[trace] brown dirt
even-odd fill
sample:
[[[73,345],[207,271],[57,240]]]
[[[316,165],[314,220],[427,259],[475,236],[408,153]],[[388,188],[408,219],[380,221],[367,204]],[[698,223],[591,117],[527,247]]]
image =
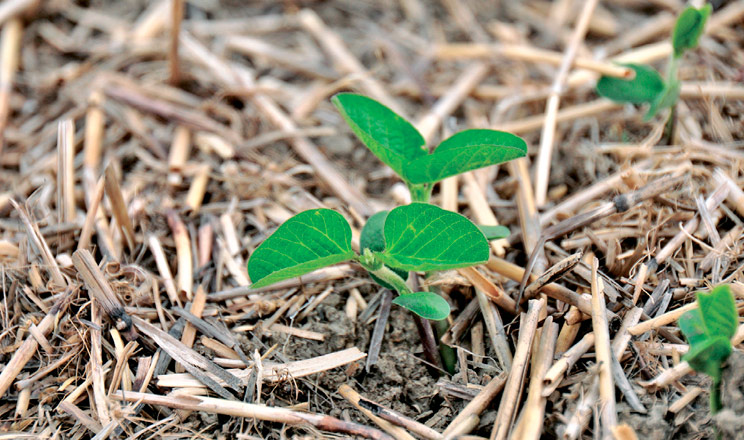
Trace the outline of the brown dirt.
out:
[[[744,354],[736,350],[729,358],[723,372],[721,391],[722,396],[723,409],[714,416],[714,420],[723,437],[727,439],[737,440],[744,439]]]
[[[112,380],[117,363],[127,384],[140,367],[165,353],[150,337],[141,335],[127,360],[111,321],[91,314],[92,294],[71,262],[99,178],[110,164],[135,232],[133,251],[127,247],[107,188],[89,248],[116,296],[131,314],[167,331],[183,323],[148,240],[158,239],[173,277],[191,271],[189,281],[210,295],[203,316],[238,341],[250,359],[256,350],[270,362],[301,361],[352,347],[368,352],[377,311],[364,321],[347,316],[348,285],[366,277],[355,265],[344,277],[257,292],[246,289],[243,269],[252,252],[288,215],[322,206],[340,211],[358,231],[366,215],[349,204],[354,190],[379,209],[404,202],[395,175],[355,139],[328,99],[343,89],[370,95],[367,78],[377,83],[412,120],[419,121],[479,63],[461,56],[448,61],[430,53],[435,44],[481,42],[527,45],[563,53],[582,3],[578,1],[343,1],[187,1],[183,30],[215,58],[203,60],[181,40],[179,64],[182,82],[169,86],[169,10],[152,15],[152,28],[144,25],[156,1],[54,0],[23,11],[20,41],[6,45],[0,63],[3,73],[19,57],[18,73],[0,89],[0,371],[8,367],[24,341],[45,340],[30,335],[65,289],[54,282],[54,264],[71,288],[72,301],[47,332],[48,347],[34,348],[30,360],[8,380],[9,390],[0,396],[0,438],[91,438],[104,424],[107,411],[117,430],[108,437],[169,438],[340,438],[342,433],[198,411],[190,413],[149,403],[138,409],[107,395],[122,386]],[[717,26],[681,64],[681,80],[730,88],[722,95],[690,92],[681,101],[677,136],[668,143],[649,137],[663,121],[642,122],[643,108],[628,106],[558,122],[546,212],[623,170],[623,178],[574,207],[560,210],[545,227],[603,204],[673,173],[681,180],[660,195],[548,241],[545,269],[577,251],[599,258],[599,268],[622,294],[607,306],[622,318],[630,309],[637,274],[695,215],[706,214],[705,224],[688,233],[644,285],[637,305],[644,306],[659,283],[668,279],[670,300],[660,314],[692,302],[695,292],[726,280],[742,290],[742,233],[714,252],[717,243],[743,224],[744,204],[733,196],[707,211],[695,204],[717,190],[714,170],[720,169],[740,188],[744,187],[744,85],[744,30],[740,11],[731,22]],[[469,401],[443,391],[425,362],[414,322],[404,310],[393,306],[376,366],[366,374],[364,360],[295,380],[263,385],[261,402],[272,408],[298,406],[304,411],[377,426],[338,393],[339,385],[348,384],[363,396],[442,432]],[[686,375],[659,389],[641,386],[671,368],[679,357],[669,345],[655,351],[642,343],[681,343],[676,326],[672,323],[633,338],[621,366],[648,411],[645,415],[631,411],[618,391],[618,414],[643,440],[714,438],[706,392],[674,415],[667,408],[693,386],[708,387],[702,375]],[[558,70],[554,64],[488,57],[488,72],[458,98],[432,135],[432,146],[446,133],[474,127],[504,127],[545,113],[545,99]],[[529,258],[524,243],[538,238],[522,236],[526,192],[517,179],[534,176],[542,125],[518,129],[531,148],[525,177],[507,165],[474,174],[486,203],[470,200],[460,180],[457,210],[473,219],[480,210],[489,209],[514,232],[502,258],[523,267]],[[602,58],[666,40],[669,28],[631,43],[643,25],[679,12],[683,1],[601,1],[579,56]],[[593,347],[569,370],[561,386],[545,402],[543,438],[556,438],[597,369]],[[485,329],[484,357],[473,356],[472,323],[456,342],[466,363],[467,378],[444,376],[441,382],[474,394],[502,369]],[[742,438],[744,365],[739,345],[726,372],[723,397],[726,407],[713,421],[733,438]],[[335,289],[306,319],[295,321],[285,312],[277,323],[324,334],[324,342],[273,332],[270,337],[257,331],[283,304],[300,296],[303,307],[328,286]],[[442,275],[457,318],[474,293],[469,281],[453,271]],[[70,119],[73,125],[72,188],[63,189],[63,141],[57,146],[58,121]],[[561,110],[597,101],[593,78],[565,88]],[[297,134],[275,120],[278,110],[300,129],[317,130],[308,136],[318,155],[306,155],[293,140]],[[488,438],[501,408],[500,392],[481,414],[473,434]],[[328,33],[341,41],[365,69],[354,73],[327,47]],[[25,206],[51,256],[43,257],[11,199]],[[500,309],[509,346],[513,353],[521,336],[520,318]],[[176,233],[168,218],[181,220],[193,265],[178,263]],[[588,279],[572,270],[555,282],[577,294],[590,294]],[[234,37],[249,37],[272,46],[268,54],[245,53],[231,46]],[[488,280],[515,299],[519,284],[484,266],[480,269]],[[209,169],[200,208],[187,205],[188,195],[203,165]],[[198,331],[192,348],[210,359],[237,355],[228,349],[218,353]],[[549,297],[547,310],[563,330],[571,312],[565,303]],[[327,27],[326,34],[313,32],[299,20],[302,12],[313,11]],[[189,132],[183,164],[170,156],[183,132]],[[333,188],[320,171],[325,164],[338,171],[341,185]],[[102,111],[101,139],[87,130],[97,110]],[[380,289],[371,283],[358,286],[364,300],[370,302]],[[744,9],[742,0],[728,1],[713,16]],[[110,363],[99,387],[92,387],[93,369]],[[244,295],[217,300],[211,295],[242,286]],[[154,377],[145,391],[162,397],[174,391],[157,385]],[[592,330],[591,320],[584,319],[570,345]],[[13,40],[12,25],[0,14],[4,40]],[[516,403],[515,420],[524,408],[529,379]],[[582,438],[592,437],[597,423],[593,417],[582,431]],[[553,7],[573,5],[561,23]],[[73,408],[60,405],[80,386]],[[63,219],[64,201],[73,201],[72,217]],[[176,374],[178,362],[169,362],[162,374]],[[206,261],[195,263],[201,246],[208,248]],[[35,379],[24,392],[15,384],[30,377]],[[242,73],[256,80],[254,85],[234,80]],[[714,265],[703,270],[702,260],[718,255]],[[279,48],[290,52],[289,60],[276,59]],[[665,56],[651,62],[663,72]],[[610,337],[618,332],[618,322],[609,323]],[[4,5],[34,3],[23,0],[5,0]],[[432,201],[442,202],[438,187]],[[54,366],[68,352],[73,357]],[[484,323],[480,310],[473,321]]]

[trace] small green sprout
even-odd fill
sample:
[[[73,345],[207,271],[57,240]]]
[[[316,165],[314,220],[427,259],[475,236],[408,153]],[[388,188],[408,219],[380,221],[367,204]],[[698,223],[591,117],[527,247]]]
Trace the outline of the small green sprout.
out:
[[[716,414],[722,407],[720,391],[722,365],[732,352],[731,338],[735,335],[738,325],[738,315],[733,296],[728,285],[719,285],[709,293],[697,293],[698,308],[689,311],[682,315],[678,321],[680,329],[690,344],[689,352],[683,357],[693,370],[709,375],[713,381],[710,396],[711,413]]]
[[[711,4],[707,4],[700,9],[689,7],[684,10],[678,18],[672,36],[672,42],[673,50],[667,68],[667,77],[665,81],[658,72],[649,66],[634,64],[623,64],[635,71],[635,76],[632,80],[602,76],[596,86],[599,95],[617,102],[624,102],[636,104],[651,104],[643,120],[648,122],[661,110],[667,108],[674,108],[678,99],[680,90],[680,84],[677,73],[679,61],[687,50],[695,49],[712,9]]]
[[[407,185],[414,203],[378,213],[369,218],[361,232],[360,241],[361,253],[357,254],[351,249],[351,228],[342,215],[332,210],[318,209],[301,212],[285,222],[253,252],[248,263],[248,273],[256,289],[330,265],[351,260],[359,262],[381,286],[396,290],[400,295],[393,302],[426,319],[437,321],[445,319],[450,311],[448,303],[434,292],[413,292],[406,283],[409,271],[430,272],[471,266],[485,263],[489,257],[488,240],[506,237],[510,230],[502,226],[477,226],[462,215],[428,204],[433,185],[445,178],[472,170],[525,156],[528,149],[524,140],[512,134],[494,130],[473,129],[460,132],[446,139],[431,153],[425,148],[425,140],[412,124],[375,100],[357,94],[343,93],[335,96],[332,100],[357,137],[382,161],[393,169]]]
[[[431,153],[426,149],[424,138],[413,125],[387,107],[372,99],[361,95],[346,93],[342,93],[333,97],[332,101],[353,131],[372,153],[396,172],[407,185],[414,201],[428,202],[433,184],[449,177],[479,168],[512,160],[526,155],[527,149],[525,141],[517,136],[506,132],[484,129],[470,129],[459,132],[445,140]]]

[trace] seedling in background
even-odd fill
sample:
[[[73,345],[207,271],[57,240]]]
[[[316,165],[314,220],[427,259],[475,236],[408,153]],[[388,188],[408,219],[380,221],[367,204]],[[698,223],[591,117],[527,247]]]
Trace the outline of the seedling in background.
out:
[[[678,18],[672,36],[672,42],[673,50],[667,68],[665,81],[656,70],[648,66],[636,64],[623,64],[634,70],[636,74],[632,80],[603,76],[597,83],[597,94],[617,102],[624,102],[636,104],[651,104],[643,120],[648,122],[662,109],[675,107],[679,96],[680,88],[680,82],[678,78],[678,67],[679,61],[687,50],[695,49],[712,9],[711,4],[707,4],[700,9],[689,7],[684,10]],[[674,117],[670,114],[670,122]]]
[[[720,387],[723,364],[732,352],[731,338],[735,335],[738,325],[738,315],[733,296],[728,285],[720,285],[708,293],[697,293],[698,308],[688,311],[679,318],[679,326],[689,343],[690,347],[688,352],[683,358],[693,370],[709,375],[713,381],[710,393],[710,403],[711,413],[715,414],[722,408]]]
[[[393,302],[426,319],[442,322],[450,313],[449,304],[435,292],[413,292],[406,283],[409,271],[433,272],[482,264],[489,259],[488,240],[506,237],[510,231],[502,226],[476,226],[462,215],[428,204],[433,185],[445,178],[483,167],[526,156],[527,148],[525,141],[510,133],[484,129],[465,130],[445,139],[431,154],[426,148],[424,138],[411,123],[375,100],[357,94],[343,93],[335,96],[332,101],[358,138],[383,162],[392,168],[406,184],[411,192],[412,204],[377,213],[368,219],[360,235],[360,255],[351,250],[351,228],[342,215],[326,208],[306,211],[291,218],[281,226],[255,250],[248,263],[248,272],[254,287],[267,286],[281,280],[296,277],[326,266],[350,260],[358,261],[381,286],[396,290],[400,295]]]

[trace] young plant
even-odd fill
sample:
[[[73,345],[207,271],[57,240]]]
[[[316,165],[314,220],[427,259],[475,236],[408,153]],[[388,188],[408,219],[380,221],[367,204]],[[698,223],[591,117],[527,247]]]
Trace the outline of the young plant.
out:
[[[335,96],[332,100],[352,130],[373,154],[395,171],[408,187],[414,202],[428,202],[434,184],[446,178],[479,168],[512,160],[526,155],[527,149],[525,141],[519,137],[510,133],[486,129],[470,129],[459,132],[443,141],[430,153],[426,148],[424,138],[413,125],[387,107],[372,99],[356,94],[342,93]]]
[[[697,293],[698,308],[689,311],[682,315],[678,321],[680,329],[688,341],[690,346],[688,353],[683,358],[693,370],[709,375],[713,381],[710,394],[710,403],[711,413],[716,414],[722,407],[720,389],[722,369],[722,365],[732,352],[731,338],[735,335],[738,325],[738,315],[733,296],[728,285],[719,285],[709,293]]]
[[[426,319],[442,322],[449,314],[449,304],[434,292],[413,292],[406,283],[409,271],[430,272],[483,264],[489,257],[488,240],[506,237],[510,231],[502,226],[476,226],[462,215],[428,204],[433,185],[445,178],[472,170],[525,156],[528,149],[524,140],[510,133],[483,129],[464,130],[446,139],[431,153],[427,150],[423,136],[406,120],[375,100],[357,94],[343,93],[335,96],[332,100],[357,137],[383,162],[392,168],[409,187],[413,203],[377,213],[368,219],[361,233],[359,255],[351,249],[351,229],[342,215],[331,210],[317,209],[303,212],[291,218],[281,226],[254,251],[248,263],[248,272],[254,287],[266,286],[281,280],[296,277],[325,266],[351,260],[359,262],[381,286],[393,289],[400,294],[393,302]]]
[[[648,66],[636,64],[624,64],[635,71],[635,76],[632,80],[602,76],[596,86],[598,94],[617,102],[624,102],[636,104],[650,104],[643,121],[650,121],[661,109],[675,107],[680,91],[680,82],[678,78],[678,67],[679,61],[687,50],[696,48],[708,17],[712,10],[711,4],[707,4],[700,9],[689,7],[684,10],[678,18],[672,36],[673,51],[668,62],[665,81],[657,71]]]
[[[351,246],[351,228],[342,215],[330,209],[315,209],[301,212],[285,222],[253,252],[248,263],[248,272],[255,288],[267,286],[285,279],[297,277],[326,266],[350,260],[357,261],[382,284],[396,290],[400,295],[393,302],[426,319],[441,320],[449,315],[449,305],[442,297],[430,292],[411,292],[400,271],[432,271],[465,267],[487,262],[489,255],[489,247],[486,238],[479,228],[462,215],[429,204],[413,203],[392,209],[385,217],[381,235],[358,255]],[[381,240],[385,246],[378,246]]]

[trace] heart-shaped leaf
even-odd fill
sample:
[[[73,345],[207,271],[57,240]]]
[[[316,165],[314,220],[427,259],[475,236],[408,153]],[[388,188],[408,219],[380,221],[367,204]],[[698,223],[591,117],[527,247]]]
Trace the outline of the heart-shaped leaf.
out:
[[[385,244],[383,232],[383,227],[389,211],[380,211],[369,218],[365,224],[360,234],[360,250],[369,249],[374,252],[382,252],[385,248]],[[395,290],[395,288],[370,272],[370,276],[375,282],[388,289]],[[387,266],[404,280],[408,279],[409,271]]]
[[[416,184],[437,182],[445,178],[479,168],[504,162],[527,155],[527,145],[523,139],[510,133],[495,130],[483,129],[471,129],[462,131],[443,141],[432,154],[418,157],[405,167],[403,177],[409,182]]]
[[[418,157],[427,155],[427,151],[424,147],[425,141],[419,132],[406,120],[384,105],[370,98],[360,95],[348,93],[341,93],[333,97],[332,101],[357,137],[383,162],[389,166],[400,176],[404,176],[406,165]]]
[[[664,81],[657,71],[648,66],[636,64],[622,64],[635,71],[635,78],[628,80],[614,77],[602,76],[597,83],[596,88],[599,95],[617,102],[627,102],[636,104],[649,103],[653,102],[664,89]]]
[[[715,384],[720,380],[722,364],[732,352],[731,338],[735,333],[738,326],[738,314],[733,296],[728,285],[722,285],[715,288],[709,293],[697,293],[698,308],[687,312],[680,317],[678,325],[690,344],[689,352],[682,358],[696,371],[705,373],[712,377]]]
[[[697,299],[699,306],[700,313],[704,321],[705,328],[710,336],[722,336],[728,339],[733,338],[738,326],[738,315],[736,311],[736,305],[729,285],[721,285],[716,287],[709,293],[702,292],[697,294]]]
[[[711,4],[707,4],[699,10],[693,7],[686,8],[680,15],[677,20],[673,33],[672,40],[674,52],[674,56],[678,58],[682,56],[686,50],[693,49],[697,47],[699,39],[703,32],[708,17],[712,10]]]
[[[699,308],[696,308],[685,313],[679,318],[678,323],[680,329],[685,336],[691,346],[696,345],[708,338],[704,320],[703,319]]]
[[[391,302],[405,308],[423,318],[431,320],[441,320],[445,319],[449,316],[450,310],[449,304],[440,296],[431,292],[414,292],[416,293],[404,294],[399,296]]]
[[[728,358],[732,351],[732,346],[730,340],[722,336],[718,336],[710,339],[706,339],[702,342],[690,347],[688,353],[683,356],[683,360],[688,362],[691,368],[696,371],[705,373],[713,379],[714,383],[718,383],[721,378],[721,371],[723,362]]]
[[[478,225],[478,227],[485,236],[487,240],[491,241],[508,237],[510,235],[510,231],[507,227],[500,225]]]
[[[252,287],[257,288],[267,286],[279,281],[300,276],[320,268],[350,259],[355,255],[351,248],[351,228],[342,215],[329,209],[315,209],[302,212],[292,217],[284,223],[253,252],[247,266],[249,275],[253,283]]]
[[[489,246],[484,234],[469,220],[461,215],[432,205],[420,203],[414,203],[393,209],[388,215],[384,225],[385,250],[377,255],[387,264],[406,270],[421,271],[444,270],[481,264],[489,259]]]

